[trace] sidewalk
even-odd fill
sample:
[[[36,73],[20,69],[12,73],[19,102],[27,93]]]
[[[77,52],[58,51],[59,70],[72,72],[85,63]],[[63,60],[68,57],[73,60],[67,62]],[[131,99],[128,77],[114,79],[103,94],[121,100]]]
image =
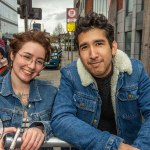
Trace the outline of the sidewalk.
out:
[[[62,64],[61,65],[62,67],[72,62],[73,61],[77,60],[78,58],[78,51],[71,51],[73,52],[69,51],[63,51],[62,60]]]

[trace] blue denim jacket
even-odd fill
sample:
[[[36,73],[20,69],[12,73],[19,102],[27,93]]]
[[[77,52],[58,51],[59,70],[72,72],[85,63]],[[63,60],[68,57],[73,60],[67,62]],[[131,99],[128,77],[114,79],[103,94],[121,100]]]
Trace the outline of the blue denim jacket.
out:
[[[113,75],[111,81],[111,95],[113,107],[115,114],[116,125],[117,131],[117,135],[113,135],[105,131],[101,131],[97,129],[97,126],[100,118],[101,108],[101,100],[96,83],[91,75],[87,71],[84,67],[80,59],[78,61],[64,67],[61,71],[61,82],[58,93],[56,97],[55,102],[53,107],[52,120],[51,125],[55,136],[57,136],[62,139],[70,143],[76,147],[83,150],[117,150],[121,142],[124,142],[132,145],[142,150],[146,150],[150,149],[150,79],[144,70],[143,66],[141,62],[135,59],[131,60],[128,57],[123,51],[117,50],[117,54],[113,59],[113,64],[114,70]]]
[[[43,81],[35,79],[30,82],[29,102],[25,108],[27,112],[27,116],[29,120],[30,124],[30,126],[34,126],[37,123],[41,123],[44,125],[44,129],[46,137],[48,138],[52,135],[50,123],[51,117],[51,112],[53,104],[57,91],[57,90],[54,86],[53,87],[49,81]],[[17,97],[12,88],[10,76],[10,72],[6,74],[6,76],[0,78],[0,118],[3,122],[4,127],[21,127],[23,119],[23,112],[24,108],[19,98]]]

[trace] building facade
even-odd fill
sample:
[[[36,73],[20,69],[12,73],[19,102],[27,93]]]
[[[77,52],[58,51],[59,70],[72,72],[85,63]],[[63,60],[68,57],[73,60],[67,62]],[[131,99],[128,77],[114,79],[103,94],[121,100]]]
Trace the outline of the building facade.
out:
[[[18,32],[18,22],[17,7],[17,0],[0,0],[0,31],[3,37],[5,38],[9,38],[13,35],[11,34]]]
[[[83,16],[84,16],[90,12],[95,12],[105,14],[103,15],[108,16],[108,10],[110,2],[110,0],[74,0],[74,7],[77,9],[78,15]]]
[[[112,0],[110,4],[108,16],[110,22],[114,25],[115,29],[115,38],[118,43],[118,47],[127,53],[129,57],[134,58],[138,58],[136,59],[142,60],[149,75],[150,75],[150,25],[150,11],[149,9],[150,5],[150,1],[148,0]]]

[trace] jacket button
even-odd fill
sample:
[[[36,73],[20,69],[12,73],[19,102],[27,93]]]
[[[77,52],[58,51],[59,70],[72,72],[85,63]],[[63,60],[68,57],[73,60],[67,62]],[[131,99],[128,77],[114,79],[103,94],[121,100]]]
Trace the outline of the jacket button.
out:
[[[128,99],[132,99],[134,97],[130,94],[128,94]]]
[[[33,106],[30,104],[27,106],[30,108]]]
[[[85,104],[84,103],[80,103],[80,107],[83,108],[85,107]]]
[[[93,124],[97,124],[97,120],[95,118],[93,121]]]
[[[19,110],[19,108],[17,107],[14,109]]]
[[[118,129],[117,132],[120,136],[121,133],[121,130]]]

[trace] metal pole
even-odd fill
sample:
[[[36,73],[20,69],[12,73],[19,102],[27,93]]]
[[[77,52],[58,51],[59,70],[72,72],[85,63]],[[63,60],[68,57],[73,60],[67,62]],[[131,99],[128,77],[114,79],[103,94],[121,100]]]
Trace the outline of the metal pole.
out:
[[[48,141],[44,141],[43,145],[40,147],[72,147],[70,144],[60,139],[55,137],[51,137]],[[6,135],[5,134],[4,140],[4,144],[6,149],[9,148],[13,140],[13,138]],[[14,148],[20,148],[22,141],[21,142],[21,137],[18,137],[17,141],[16,142],[16,147]]]
[[[68,31],[68,49],[67,47],[68,51],[68,61],[69,59],[69,48],[70,44],[69,43],[70,43],[69,38],[70,40],[69,36],[69,32]]]
[[[25,12],[26,14],[24,19],[25,31],[25,32],[28,31],[28,11],[27,4],[27,0],[26,1],[26,7],[25,5],[26,11]]]
[[[73,41],[72,42],[73,38],[73,32],[71,32],[70,40],[71,42],[70,47],[71,45],[71,63],[73,60],[73,49],[72,45]]]

